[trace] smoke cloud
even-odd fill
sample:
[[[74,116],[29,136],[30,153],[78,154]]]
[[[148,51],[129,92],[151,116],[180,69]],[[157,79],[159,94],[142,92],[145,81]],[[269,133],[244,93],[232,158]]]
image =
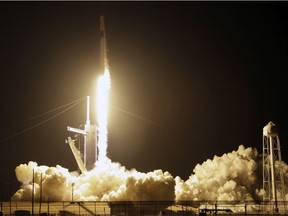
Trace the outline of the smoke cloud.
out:
[[[96,166],[93,170],[79,174],[76,172],[70,172],[65,168],[59,166],[54,167],[40,166],[35,162],[31,162],[17,166],[15,170],[17,179],[22,185],[12,198],[15,201],[22,201],[31,200],[33,184],[33,169],[34,171],[34,182],[35,200],[39,200],[42,192],[42,201],[48,200],[53,201],[71,201],[73,192],[73,201],[156,201],[165,200],[169,201],[196,200],[251,201],[261,198],[262,178],[260,175],[262,171],[261,158],[256,149],[250,147],[246,148],[241,144],[237,150],[209,159],[201,164],[196,165],[190,177],[185,181],[178,176],[174,177],[167,171],[156,170],[146,173],[139,172],[135,169],[128,170],[120,164],[113,162],[108,158],[96,164]],[[275,167],[284,170],[284,178],[288,181],[288,166],[283,162]]]
[[[15,201],[21,201],[31,200],[32,196],[33,180],[33,168],[34,170],[34,182],[35,200],[40,200],[40,190],[42,187],[42,200],[59,201],[68,201],[72,200],[72,189],[73,191],[73,200],[90,201],[116,201],[120,200],[124,201],[139,201],[150,200],[154,201],[163,200],[174,200],[175,198],[174,190],[175,186],[175,181],[172,175],[168,172],[164,172],[161,170],[156,170],[152,172],[142,173],[135,170],[128,170],[119,164],[107,159],[104,162],[98,163],[96,167],[92,170],[79,175],[74,172],[70,172],[66,169],[60,166],[52,167],[42,166],[38,166],[36,162],[30,162],[27,164],[22,164],[16,167],[16,174],[18,181],[22,183],[21,189],[19,189],[11,199]]]
[[[188,180],[184,182],[180,177],[176,177],[176,186],[175,191],[177,200],[224,200],[226,201],[243,200],[249,201],[254,199],[256,195],[255,191],[257,184],[257,168],[258,154],[256,149],[246,148],[242,145],[237,150],[230,153],[225,154],[220,157],[214,156],[213,160],[208,160],[201,164],[196,165],[193,171],[195,173],[190,176]]]

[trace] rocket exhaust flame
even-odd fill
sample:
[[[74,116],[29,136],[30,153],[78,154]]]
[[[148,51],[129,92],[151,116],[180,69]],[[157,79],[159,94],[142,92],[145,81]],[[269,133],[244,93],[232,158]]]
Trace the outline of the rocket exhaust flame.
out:
[[[110,76],[108,68],[105,68],[105,72],[104,72],[103,76],[100,77],[98,81],[97,92],[97,110],[98,130],[98,147],[99,151],[98,160],[101,161],[105,159],[107,154],[107,141],[108,143],[107,135],[108,133],[107,128],[108,108],[108,95],[110,87]]]

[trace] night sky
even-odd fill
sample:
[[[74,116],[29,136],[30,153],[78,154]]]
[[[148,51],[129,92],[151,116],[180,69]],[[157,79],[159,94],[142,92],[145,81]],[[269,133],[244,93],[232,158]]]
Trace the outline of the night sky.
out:
[[[59,165],[73,171],[77,170],[77,164],[65,139],[74,134],[66,130],[67,126],[78,127],[86,122],[86,106],[85,99],[78,105],[56,117],[51,118],[64,109],[40,115],[49,111],[90,95],[94,97],[96,93],[96,81],[99,76],[100,43],[99,18],[104,14],[106,31],[111,81],[108,135],[108,156],[112,161],[120,163],[128,169],[134,168],[142,172],[146,172],[161,169],[186,180],[193,171],[195,165],[237,149],[239,145],[257,148],[258,152],[262,153],[262,129],[271,120],[278,126],[283,160],[288,163],[288,133],[287,102],[288,34],[287,22],[288,10],[288,2],[235,2],[231,1],[217,2],[128,2],[31,2],[0,2],[0,81],[1,95],[0,118],[0,178],[5,187],[10,183],[14,193],[19,187],[15,174],[16,166],[33,160],[40,165],[54,166]],[[6,187],[4,194],[9,193]]]

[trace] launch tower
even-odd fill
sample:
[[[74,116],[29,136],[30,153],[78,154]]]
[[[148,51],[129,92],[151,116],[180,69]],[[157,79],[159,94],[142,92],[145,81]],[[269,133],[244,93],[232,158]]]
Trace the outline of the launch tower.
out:
[[[74,128],[68,126],[66,130],[77,133],[79,137],[79,135],[83,135],[84,137],[84,147],[82,152],[81,153],[80,142],[77,149],[75,145],[75,141],[68,137],[67,141],[69,144],[77,163],[79,168],[82,173],[85,171],[93,169],[94,165],[97,160],[97,151],[98,153],[97,144],[97,126],[90,123],[90,98],[91,97],[87,96],[87,118],[86,123],[84,129],[80,129]],[[79,143],[80,141],[81,139],[79,138]]]
[[[283,202],[284,206],[285,213],[286,212],[285,208],[285,195],[284,180],[282,170],[279,166],[283,165],[282,164],[280,142],[278,134],[278,130],[273,122],[270,121],[263,129],[263,193],[263,201],[271,203],[273,207],[272,211],[279,214],[278,199],[280,196]],[[277,195],[277,193],[278,192],[281,194]]]

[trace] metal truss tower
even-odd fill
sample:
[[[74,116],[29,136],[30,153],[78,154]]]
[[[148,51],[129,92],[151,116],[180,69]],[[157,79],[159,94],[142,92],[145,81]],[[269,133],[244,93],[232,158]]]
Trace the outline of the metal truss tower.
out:
[[[87,118],[84,130],[76,128],[70,127],[68,125],[67,130],[84,136],[84,153],[81,148],[77,148],[75,145],[75,140],[72,140],[69,136],[67,140],[66,140],[70,147],[75,158],[79,168],[82,173],[86,171],[89,171],[93,169],[97,160],[98,155],[97,136],[97,126],[90,123],[90,96],[87,96]]]
[[[286,213],[285,201],[285,197],[284,178],[282,170],[283,163],[282,162],[281,153],[280,142],[278,134],[278,130],[273,122],[270,121],[263,129],[263,201],[272,203],[273,208],[273,212],[279,213],[279,203],[280,199],[284,205],[284,209]]]

